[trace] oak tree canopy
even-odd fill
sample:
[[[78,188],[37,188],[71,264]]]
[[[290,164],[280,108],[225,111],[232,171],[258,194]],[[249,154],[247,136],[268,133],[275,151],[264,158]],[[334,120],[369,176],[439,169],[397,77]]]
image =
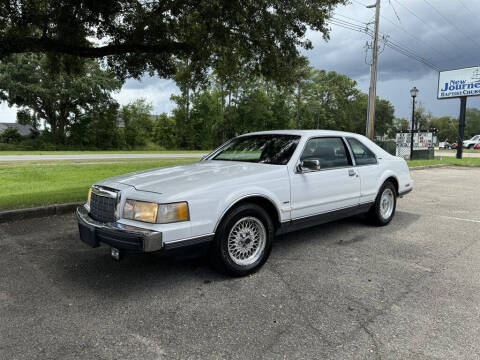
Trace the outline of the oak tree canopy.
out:
[[[176,70],[176,60],[189,61],[199,73],[214,68],[220,63],[241,62],[244,67],[270,79],[280,79],[298,61],[300,48],[309,49],[313,45],[305,36],[307,29],[321,32],[327,40],[329,30],[326,22],[336,4],[344,4],[346,0],[140,0],[2,0],[0,4],[0,59],[15,53],[44,53],[64,63],[73,62],[79,58],[92,58],[103,59],[116,74],[123,77],[139,77],[145,72],[156,73],[161,77],[172,77]]]

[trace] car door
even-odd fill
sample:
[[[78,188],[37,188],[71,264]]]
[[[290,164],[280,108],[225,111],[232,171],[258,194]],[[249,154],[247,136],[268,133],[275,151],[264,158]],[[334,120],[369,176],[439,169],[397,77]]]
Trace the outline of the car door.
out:
[[[366,145],[359,140],[353,137],[347,137],[347,141],[352,151],[357,171],[360,177],[360,204],[368,203],[375,201],[379,186],[378,181],[382,174],[382,168],[379,163],[380,159],[377,158],[374,152],[369,149]]]
[[[360,193],[360,180],[352,162],[346,143],[342,137],[316,137],[308,140],[299,159],[299,163],[305,159],[318,160],[320,164],[320,170],[314,171],[301,171],[297,168],[291,176],[291,214],[292,220],[317,215],[358,205]]]

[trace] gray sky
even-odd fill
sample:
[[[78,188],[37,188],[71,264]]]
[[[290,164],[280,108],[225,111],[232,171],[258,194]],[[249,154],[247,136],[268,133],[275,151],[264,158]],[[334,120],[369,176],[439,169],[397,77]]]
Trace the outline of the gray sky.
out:
[[[380,34],[388,36],[389,40],[420,57],[442,70],[480,65],[480,38],[476,35],[479,28],[480,0],[382,0],[380,24]],[[457,117],[459,110],[459,99],[436,100],[438,73],[427,66],[382,45],[383,51],[379,57],[377,95],[393,103],[396,117],[410,117],[411,105],[410,89],[415,85],[420,91],[418,100],[436,116],[447,115]],[[358,82],[358,86],[363,92],[368,92],[369,80],[369,66],[365,61],[365,43],[371,39],[368,35],[331,24],[330,40],[326,43],[320,33],[309,32],[307,36],[313,41],[314,49],[303,53],[309,58],[312,65],[321,69],[332,70],[349,76]],[[121,91],[114,96],[122,105],[141,97],[145,98],[153,104],[155,113],[170,112],[173,106],[170,100],[170,95],[178,91],[173,81],[146,77],[142,81],[128,80],[124,85]],[[374,9],[367,9],[364,5],[373,4],[376,0],[350,0],[350,4],[336,9],[334,17],[364,28],[366,23],[373,21]],[[15,110],[2,103],[0,107],[0,122],[15,121]],[[466,106],[480,108],[480,97],[469,97]]]

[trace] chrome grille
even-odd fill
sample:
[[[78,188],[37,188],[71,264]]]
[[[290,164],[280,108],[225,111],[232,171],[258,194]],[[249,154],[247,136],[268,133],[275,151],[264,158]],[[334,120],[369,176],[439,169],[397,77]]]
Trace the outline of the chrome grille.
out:
[[[92,191],[90,205],[90,216],[95,220],[106,223],[115,221],[115,208],[117,200],[116,198],[104,196],[99,195]]]

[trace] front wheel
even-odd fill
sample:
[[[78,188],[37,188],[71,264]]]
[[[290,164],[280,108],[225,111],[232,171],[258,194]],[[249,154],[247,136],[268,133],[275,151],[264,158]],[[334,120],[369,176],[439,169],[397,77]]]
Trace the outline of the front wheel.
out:
[[[228,213],[219,226],[215,236],[215,240],[210,251],[211,259],[216,267],[223,271],[235,276],[244,276],[254,272],[260,268],[267,259],[271,250],[274,234],[274,227],[271,219],[267,212],[261,207],[255,204],[246,203],[235,208],[229,213]]]
[[[474,147],[473,143],[472,145],[471,143],[469,146],[468,144],[468,149],[473,149]]]
[[[369,212],[369,216],[375,225],[384,226],[388,224],[393,218],[396,208],[396,191],[395,187],[392,183],[387,181],[382,186],[377,196],[374,204]]]

